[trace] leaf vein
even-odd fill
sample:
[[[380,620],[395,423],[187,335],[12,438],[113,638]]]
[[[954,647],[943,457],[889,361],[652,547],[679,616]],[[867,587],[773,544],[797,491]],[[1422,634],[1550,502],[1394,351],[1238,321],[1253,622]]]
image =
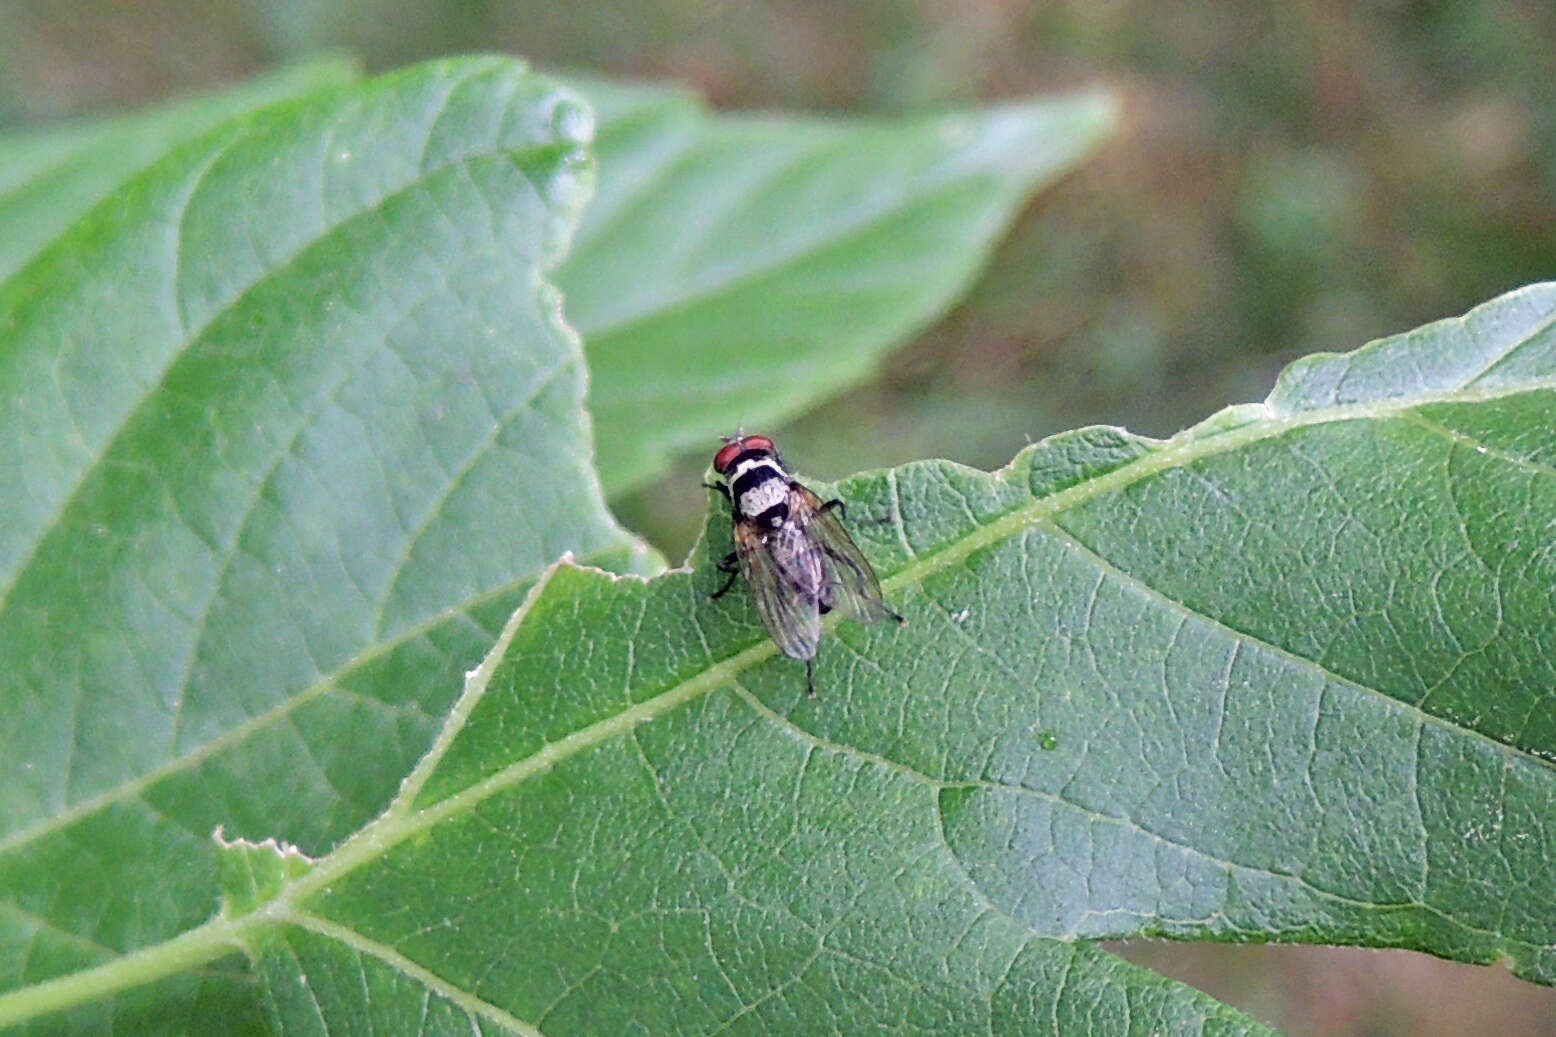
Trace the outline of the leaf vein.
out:
[[[1395,698],[1378,689],[1332,671],[1316,659],[1305,658],[1285,648],[1238,629],[1219,619],[1193,609],[1186,603],[1173,600],[1131,574],[1117,568],[1067,531],[1055,526],[1063,538],[1095,566],[1099,572],[1113,577],[1170,609],[1192,615],[1232,638],[1242,640],[1285,661],[1316,671],[1328,681],[1377,698],[1386,706],[1405,711],[1424,723],[1474,737],[1492,746],[1503,755],[1511,755],[1546,769],[1552,767],[1550,762],[1521,747],[1504,743],[1476,729],[1456,726],[1446,719],[1424,711],[1418,705]]]
[[[35,930],[25,961],[31,961],[31,946],[36,944],[39,932],[45,930],[95,953],[110,957],[118,955],[119,951],[59,925],[24,908],[19,904],[10,900],[0,901],[0,908]],[[17,970],[20,975],[25,975],[27,971],[25,967]]]
[[[405,539],[400,553],[390,569],[395,575],[378,602],[371,625],[376,637],[382,637],[384,617],[418,544],[431,528],[443,509],[490,452],[501,436],[522,414],[565,373],[574,368],[576,357],[569,355],[538,379],[525,399],[516,403],[510,413],[495,420],[487,435],[469,451],[458,468],[448,472],[440,492],[430,501],[420,521]]]
[[[74,805],[31,827],[22,829],[0,839],[0,855],[69,826],[107,807],[134,797],[159,782],[201,764],[221,750],[237,745],[283,719],[290,713],[332,692],[349,675],[368,666],[402,646],[433,631],[447,622],[472,619],[471,612],[484,603],[506,597],[530,581],[520,580],[497,587],[434,616],[348,661],[334,672],[322,675],[316,683],[184,754],[136,778]],[[609,554],[613,549],[605,549],[600,555]]]
[[[541,1030],[499,1007],[482,999],[412,960],[398,951],[351,928],[310,913],[293,909],[287,916],[287,920],[301,928],[337,942],[364,956],[375,959],[428,991],[444,998],[457,1006],[473,1019],[485,1019],[526,1037],[545,1037]]]

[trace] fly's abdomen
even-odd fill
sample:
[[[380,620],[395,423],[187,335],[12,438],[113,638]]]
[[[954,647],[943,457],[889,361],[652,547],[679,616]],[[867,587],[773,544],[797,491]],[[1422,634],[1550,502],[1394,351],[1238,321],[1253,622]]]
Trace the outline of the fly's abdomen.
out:
[[[773,560],[796,597],[815,606],[823,613],[831,608],[831,590],[824,564],[824,554],[811,539],[792,526],[786,526],[769,535],[768,544]]]

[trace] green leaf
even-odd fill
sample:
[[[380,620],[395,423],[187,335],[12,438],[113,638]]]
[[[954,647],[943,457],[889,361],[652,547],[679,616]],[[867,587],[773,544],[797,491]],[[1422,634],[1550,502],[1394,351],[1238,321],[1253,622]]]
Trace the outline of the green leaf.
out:
[[[650,481],[669,459],[736,429],[774,426],[868,376],[884,353],[943,312],[963,291],[1031,192],[1073,168],[1110,133],[1114,103],[1102,93],[1019,102],[942,116],[889,122],[768,116],[712,116],[683,92],[585,81],[579,85],[599,110],[600,192],[585,217],[574,251],[558,274],[571,320],[584,337],[593,375],[590,393],[603,483],[612,496]]]
[[[326,60],[286,69],[227,92],[180,101],[130,117],[0,139],[0,269],[0,283],[12,275],[33,255],[130,178],[180,144],[233,117],[273,103],[289,100],[328,86],[342,85],[357,77],[353,63],[342,60]]]
[[[360,1027],[562,1033],[865,1030],[1255,1031],[1258,1025],[1198,993],[1122,962],[1086,941],[1140,935],[1406,946],[1465,961],[1506,960],[1520,976],[1556,983],[1556,885],[1550,817],[1556,806],[1551,533],[1556,502],[1556,283],[1512,293],[1469,314],[1341,356],[1295,364],[1263,407],[1239,407],[1164,443],[1092,428],[1038,443],[993,475],[932,461],[857,477],[840,486],[857,534],[908,627],[835,623],[818,659],[819,700],[806,699],[801,666],[777,653],[742,594],[708,600],[730,531],[719,506],[694,568],[645,581],[563,563],[534,588],[454,705],[438,738],[382,815],[317,861],[255,863],[264,848],[229,844],[231,887],[233,909],[161,946],[0,998],[2,1020],[168,976],[240,945],[255,957],[272,1022],[301,1033]]]
[[[277,838],[318,856],[380,813],[441,726],[459,684],[543,569],[566,551],[610,566],[646,569],[654,560],[609,518],[590,462],[583,354],[546,280],[589,192],[591,114],[575,96],[509,60],[449,61],[276,104],[265,89],[194,107],[213,127],[192,135],[149,131],[162,155],[139,154],[107,201],[79,212],[0,284],[0,483],[8,487],[0,537],[0,829],[0,989],[16,990],[171,939],[214,916],[220,904],[218,826],[229,840]],[[71,1025],[184,1028],[218,1002],[254,1006],[247,966],[231,960],[150,997],[82,1009]]]

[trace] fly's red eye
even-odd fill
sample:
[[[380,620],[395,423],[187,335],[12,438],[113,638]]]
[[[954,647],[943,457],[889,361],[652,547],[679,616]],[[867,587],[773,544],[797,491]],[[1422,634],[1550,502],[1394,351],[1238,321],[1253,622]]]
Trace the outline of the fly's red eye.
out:
[[[727,444],[718,451],[713,461],[713,466],[716,471],[722,474],[732,465],[735,459],[744,449],[743,441],[737,440]]]
[[[773,442],[769,437],[761,435],[741,436],[729,442],[716,453],[713,464],[714,470],[724,475],[740,454],[746,451],[761,451],[776,452]]]

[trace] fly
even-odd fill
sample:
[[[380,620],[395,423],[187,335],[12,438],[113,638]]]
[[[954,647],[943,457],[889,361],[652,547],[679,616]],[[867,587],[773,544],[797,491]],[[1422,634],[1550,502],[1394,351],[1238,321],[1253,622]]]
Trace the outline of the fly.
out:
[[[722,493],[731,502],[734,548],[716,567],[730,577],[712,597],[719,598],[729,590],[737,575],[743,576],[763,622],[773,640],[786,655],[806,662],[808,695],[816,698],[813,668],[820,640],[823,616],[835,609],[868,624],[890,617],[900,623],[906,621],[884,603],[878,577],[841,522],[845,507],[840,499],[822,500],[788,473],[770,437],[759,435],[741,435],[727,441],[714,457],[713,468],[726,482],[706,484]]]

